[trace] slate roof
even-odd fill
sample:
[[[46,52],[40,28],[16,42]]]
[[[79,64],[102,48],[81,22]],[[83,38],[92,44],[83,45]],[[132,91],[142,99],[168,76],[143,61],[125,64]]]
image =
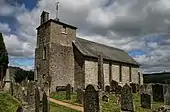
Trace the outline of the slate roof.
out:
[[[80,38],[75,38],[77,39],[73,42],[74,44],[78,49],[84,56],[96,57],[97,58],[100,53],[103,57],[103,59],[112,60],[112,61],[121,62],[129,64],[131,64],[139,66],[139,64],[130,56],[124,51],[120,49],[108,46],[94,42],[90,41]]]

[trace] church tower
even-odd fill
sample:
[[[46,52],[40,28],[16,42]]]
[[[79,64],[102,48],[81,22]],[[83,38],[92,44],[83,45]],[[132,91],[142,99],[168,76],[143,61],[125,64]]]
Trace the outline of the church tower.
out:
[[[68,84],[68,83],[74,86],[74,59],[72,42],[75,41],[76,37],[76,27],[62,22],[57,19],[49,19],[49,13],[44,11],[43,11],[41,15],[40,25],[37,29],[37,43],[35,53],[35,80],[37,80],[39,85],[43,88],[43,86],[44,82],[48,82],[50,86],[51,91],[55,91],[57,85],[58,86],[64,86]]]

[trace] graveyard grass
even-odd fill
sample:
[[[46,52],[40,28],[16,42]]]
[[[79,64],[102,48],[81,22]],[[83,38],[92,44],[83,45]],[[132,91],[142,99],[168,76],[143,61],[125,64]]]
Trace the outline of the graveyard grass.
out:
[[[21,105],[19,101],[14,98],[9,94],[2,92],[0,92],[0,112],[15,112],[17,109],[19,105]]]
[[[120,107],[121,109],[120,105],[116,104],[116,98],[114,94],[112,95],[110,95],[109,98],[109,102],[102,102],[102,111],[105,112],[120,112]],[[51,98],[55,99],[69,103],[77,105],[76,100],[76,93],[72,93],[71,100],[65,100],[65,92],[56,92],[58,93],[53,93],[51,94]],[[140,106],[140,95],[138,94],[133,94],[133,99],[134,105],[136,112],[152,112],[152,110],[150,109],[145,109],[141,107]],[[152,102],[152,109],[158,109],[162,104],[163,106],[163,102]]]
[[[50,103],[50,112],[80,112],[75,110],[59,105],[55,104],[51,102]]]

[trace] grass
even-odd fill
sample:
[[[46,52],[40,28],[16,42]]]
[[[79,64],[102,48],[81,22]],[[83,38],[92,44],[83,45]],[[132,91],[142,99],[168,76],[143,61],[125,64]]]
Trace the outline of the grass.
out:
[[[19,105],[21,105],[19,101],[14,98],[9,94],[2,92],[0,92],[0,112],[16,112],[17,109]]]
[[[50,112],[80,112],[76,110],[75,110],[62,106],[55,104],[51,102],[50,103]]]
[[[105,112],[120,112],[120,105],[116,104],[116,98],[114,94],[111,94],[109,97],[109,102],[102,102],[102,111]],[[152,103],[152,109],[149,109],[145,109],[141,107],[140,106],[140,95],[138,94],[133,94],[133,100],[134,104],[135,112],[152,112],[152,110],[153,109],[157,109],[158,108],[162,105],[163,105],[163,102],[152,102]],[[75,104],[77,105],[76,100],[76,93],[72,93],[72,95],[71,100],[65,100],[65,92],[59,92],[57,93],[53,93],[51,94],[51,98],[66,102],[68,103]],[[63,112],[65,112],[64,110]]]

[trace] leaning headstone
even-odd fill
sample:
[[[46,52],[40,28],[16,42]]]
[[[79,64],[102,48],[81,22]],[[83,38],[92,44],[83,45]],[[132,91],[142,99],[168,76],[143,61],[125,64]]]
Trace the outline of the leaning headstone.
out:
[[[109,101],[109,97],[107,95],[103,95],[102,97],[102,101],[108,102]]]
[[[142,93],[141,96],[141,107],[149,109],[151,109],[151,95],[150,95],[146,93]]]
[[[132,93],[137,93],[137,87],[135,83],[131,83],[130,85],[132,89]]]
[[[119,84],[115,89],[115,94],[121,94],[122,88]]]
[[[35,90],[35,112],[39,112],[40,110],[40,96],[39,89],[37,87]]]
[[[67,84],[66,89],[66,99],[69,100],[71,99],[71,89],[72,91],[71,86],[70,84]]]
[[[153,101],[162,101],[163,103],[164,99],[163,90],[163,85],[157,84],[153,85],[152,84],[153,96]]]
[[[105,87],[105,92],[110,93],[110,86],[108,85],[106,86]]]
[[[100,100],[99,95],[100,93],[98,92],[100,92],[98,87],[94,85],[95,86],[91,85],[88,85],[86,88],[84,98],[84,107],[83,105],[84,109],[84,112],[100,112],[101,111],[100,106]]]
[[[132,91],[130,86],[127,85],[129,84],[125,84],[122,89],[121,96],[121,110],[123,111],[127,111],[134,112],[133,101],[132,95]]]
[[[49,112],[49,104],[47,96],[45,92],[43,94],[43,102],[42,100],[43,104],[43,112]]]
[[[116,89],[118,85],[118,82],[114,81],[113,79],[110,83],[110,86],[111,92],[115,92]]]
[[[83,104],[84,91],[82,89],[78,88],[77,91],[77,103],[82,104]]]

